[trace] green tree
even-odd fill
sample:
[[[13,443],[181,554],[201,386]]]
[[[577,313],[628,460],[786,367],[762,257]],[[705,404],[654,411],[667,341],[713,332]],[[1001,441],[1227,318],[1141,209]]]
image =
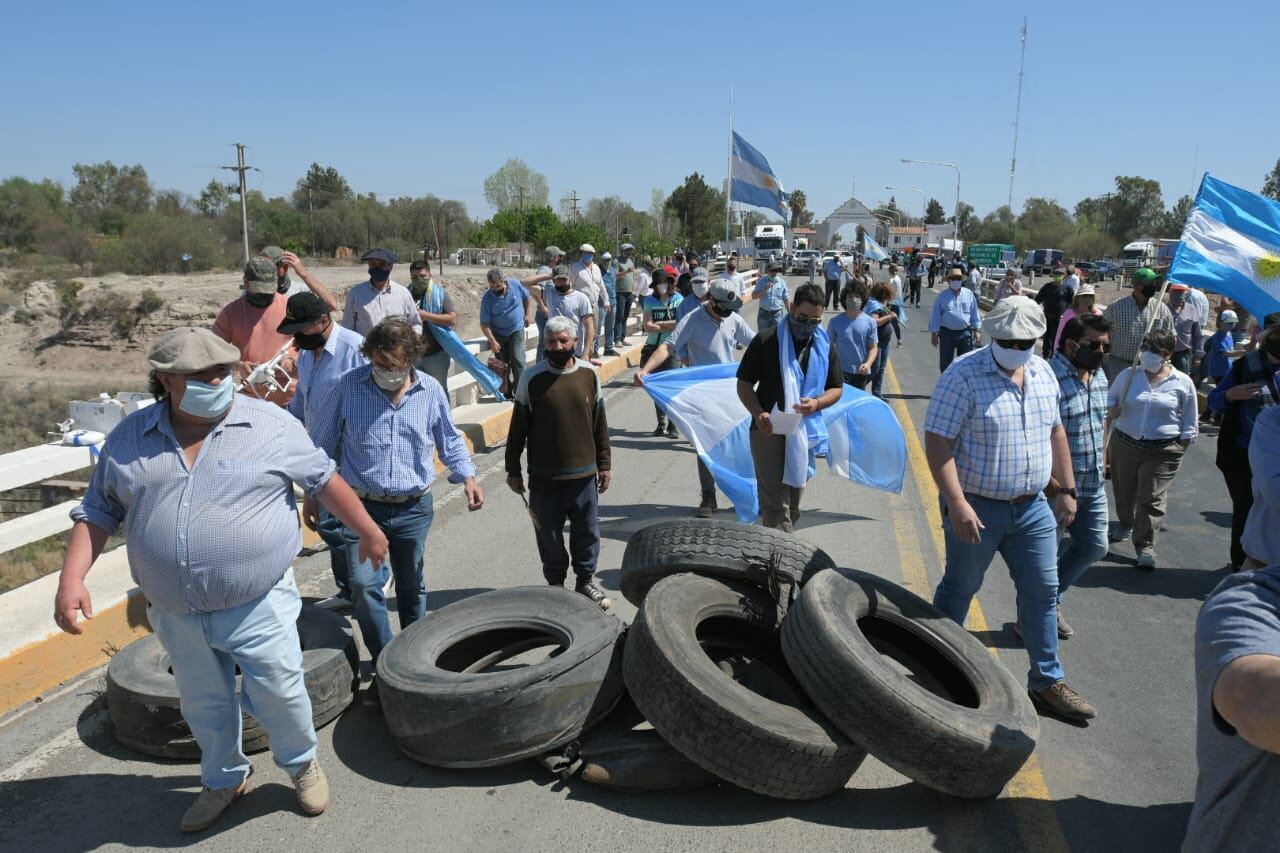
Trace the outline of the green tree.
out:
[[[353,199],[353,193],[346,179],[333,167],[323,167],[313,161],[305,176],[299,179],[292,195],[292,204],[297,211],[320,210]],[[310,190],[310,203],[307,197]]]
[[[974,208],[969,204],[964,202],[960,202],[958,211],[959,215],[959,223],[957,229],[959,239],[966,241],[971,240],[971,231],[976,223]],[[947,218],[947,222],[956,222],[956,215]]]
[[[943,224],[946,220],[946,213],[941,203],[936,199],[930,198],[926,206],[925,219],[925,224]]]
[[[1154,233],[1164,225],[1165,213],[1159,181],[1130,176],[1117,176],[1115,180],[1116,188],[1108,206],[1109,222],[1108,232],[1122,245],[1141,235],[1166,236]]]
[[[1265,177],[1263,187],[1261,192],[1265,196],[1280,201],[1280,159],[1278,159],[1276,164],[1268,175]]]
[[[1028,247],[1041,248],[1063,248],[1076,229],[1070,213],[1054,200],[1034,197],[1025,201],[1023,211],[1018,217],[1017,230]]]
[[[687,247],[705,248],[710,246],[722,235],[725,200],[724,193],[707,184],[699,173],[695,172],[685,179],[684,183],[673,191],[667,200],[666,206],[676,220],[682,238],[681,242]]]
[[[789,225],[793,228],[812,226],[814,218],[813,212],[807,209],[807,197],[804,191],[800,189],[791,191],[789,202],[791,213]]]
[[[975,243],[1005,243],[1018,244],[1022,241],[1020,237],[1017,220],[1008,205],[1002,205],[994,211],[988,214],[972,226],[970,237]]]
[[[12,177],[0,183],[0,246],[26,251],[33,250],[45,231],[61,226],[80,228],[71,209],[67,206],[61,186],[49,180],[37,183],[18,177]]]
[[[140,165],[117,166],[110,161],[96,164],[75,164],[72,168],[77,180],[69,195],[71,205],[88,225],[107,235],[120,233],[128,219],[150,209],[152,197],[152,189],[145,169]]]
[[[523,161],[517,158],[511,158],[495,172],[484,180],[484,194],[487,201],[498,211],[519,206],[521,198],[521,189],[523,189],[523,205],[527,207],[541,206],[548,203],[549,191],[545,176],[533,170]]]
[[[1194,201],[1190,195],[1183,195],[1165,215],[1163,224],[1160,230],[1166,236],[1171,236],[1181,235],[1191,211]]]
[[[1063,247],[1068,256],[1077,259],[1088,259],[1101,258],[1113,255],[1118,248],[1115,239],[1100,230],[1089,227],[1078,230],[1069,238]]]
[[[221,183],[211,179],[195,202],[196,209],[203,215],[216,218],[221,215],[231,202],[232,195],[237,189],[232,185]]]

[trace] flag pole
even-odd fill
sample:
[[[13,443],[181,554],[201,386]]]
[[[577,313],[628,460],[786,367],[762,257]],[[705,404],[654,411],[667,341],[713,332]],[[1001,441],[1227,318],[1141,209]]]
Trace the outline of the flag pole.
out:
[[[730,239],[731,210],[732,202],[732,156],[733,126],[732,122],[733,110],[733,88],[731,82],[729,96],[729,128],[727,148],[726,177],[725,189],[726,193],[725,237],[726,249]]]

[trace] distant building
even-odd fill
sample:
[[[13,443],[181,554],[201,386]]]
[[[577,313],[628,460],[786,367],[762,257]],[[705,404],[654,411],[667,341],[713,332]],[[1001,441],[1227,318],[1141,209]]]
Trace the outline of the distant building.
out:
[[[889,241],[885,248],[891,251],[902,251],[909,248],[915,250],[923,250],[926,244],[927,230],[922,226],[895,226],[888,229]]]

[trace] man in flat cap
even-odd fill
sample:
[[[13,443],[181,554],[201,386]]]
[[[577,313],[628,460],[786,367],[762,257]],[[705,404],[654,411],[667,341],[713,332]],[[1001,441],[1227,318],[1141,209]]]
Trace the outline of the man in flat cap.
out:
[[[924,422],[926,456],[941,497],[946,559],[943,579],[935,591],[934,604],[957,623],[963,624],[988,567],[997,552],[1004,558],[1017,591],[1018,611],[1016,625],[1030,656],[1029,695],[1040,709],[1075,722],[1095,718],[1096,710],[1066,684],[1058,652],[1057,603],[1057,529],[1069,525],[1075,516],[1077,495],[1070,451],[1059,410],[1059,384],[1051,367],[1032,350],[1047,328],[1042,308],[1029,298],[1019,295],[1001,299],[983,321],[982,328],[991,344],[959,357],[942,375],[930,401]],[[1052,477],[1058,488],[1056,509],[1051,509],[1044,492]]]
[[[324,452],[317,448],[294,417],[276,406],[233,391],[230,369],[240,359],[238,350],[206,329],[178,328],[160,337],[149,355],[151,388],[159,402],[128,417],[113,430],[96,466],[82,503],[71,512],[74,523],[55,598],[55,623],[68,634],[80,634],[77,613],[91,620],[94,608],[84,579],[110,535],[122,529],[127,539],[131,573],[147,599],[148,619],[170,658],[185,718],[201,750],[202,791],[181,819],[182,831],[196,832],[211,826],[228,806],[245,792],[252,767],[242,750],[242,704],[267,730],[275,763],[292,777],[301,809],[310,816],[323,812],[329,803],[329,786],[315,758],[317,745],[296,623],[302,605],[291,565],[301,542],[293,489],[295,483],[361,534],[361,556],[381,564],[388,542]],[[235,671],[242,675],[242,689],[238,694]]]
[[[290,336],[278,332],[277,328],[284,318],[288,299],[278,292],[276,270],[272,261],[263,257],[255,257],[245,267],[242,294],[224,306],[217,314],[212,329],[213,333],[239,350],[237,370],[241,378],[247,376],[257,367],[274,359],[290,342]],[[282,406],[288,405],[294,391],[269,391],[267,387],[250,388],[251,393]],[[290,378],[296,374],[296,351],[290,351],[279,366]]]
[[[402,317],[420,336],[423,328],[416,301],[408,289],[390,279],[391,271],[398,258],[393,251],[383,248],[374,248],[363,254],[361,260],[367,262],[369,279],[365,282],[358,284],[347,293],[342,321],[342,325],[366,337],[373,328],[385,319]]]

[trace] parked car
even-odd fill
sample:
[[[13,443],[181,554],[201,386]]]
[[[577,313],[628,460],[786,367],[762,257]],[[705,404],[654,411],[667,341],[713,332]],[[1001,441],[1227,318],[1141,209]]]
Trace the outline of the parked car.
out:
[[[1107,259],[1103,259],[1092,262],[1098,270],[1100,282],[1104,277],[1113,281],[1117,279],[1120,271],[1120,265],[1114,261]]]
[[[1006,273],[1010,268],[1009,264],[1003,260],[994,265],[981,268],[981,273],[984,279],[1003,280]]]
[[[791,256],[789,260],[788,273],[800,273],[807,274],[812,263],[816,269],[824,262],[819,252],[815,250],[801,249],[803,250],[796,250]]]
[[[717,252],[711,265],[711,271],[722,271],[726,269],[728,256],[723,252]]]
[[[1075,263],[1075,267],[1079,270],[1083,283],[1092,283],[1099,282],[1103,279],[1098,266],[1095,262],[1080,261]]]

